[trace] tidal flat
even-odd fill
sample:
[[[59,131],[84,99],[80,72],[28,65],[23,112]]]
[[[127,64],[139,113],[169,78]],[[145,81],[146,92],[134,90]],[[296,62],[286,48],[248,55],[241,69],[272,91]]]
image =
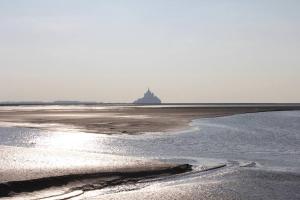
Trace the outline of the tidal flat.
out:
[[[287,105],[276,106],[272,105],[222,106],[179,106],[32,106],[0,107],[0,169],[1,173],[0,188],[0,198],[7,199],[152,199],[300,199],[300,114],[299,107]]]
[[[188,128],[190,122],[195,119],[225,116],[237,114],[259,112],[287,110],[295,110],[300,109],[300,105],[279,105],[258,105],[254,104],[245,105],[230,105],[168,105],[146,106],[124,106],[120,105],[116,106],[0,106],[0,125],[5,126],[36,128],[47,130],[62,131],[75,130],[87,133],[110,134],[139,134],[147,132],[162,132],[171,131]]]

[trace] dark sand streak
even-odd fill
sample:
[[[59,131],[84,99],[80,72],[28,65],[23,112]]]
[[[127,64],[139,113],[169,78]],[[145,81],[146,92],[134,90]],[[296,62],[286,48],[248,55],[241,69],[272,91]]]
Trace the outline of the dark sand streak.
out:
[[[96,187],[92,185],[85,185],[84,187],[74,188],[72,190],[80,190],[85,191],[97,189],[101,189],[109,186],[113,186],[121,184],[133,178],[144,178],[149,176],[153,176],[168,175],[177,174],[187,172],[192,170],[192,166],[188,164],[183,164],[181,165],[175,165],[172,167],[145,171],[125,172],[107,172],[103,173],[103,172],[87,174],[74,174],[52,177],[46,177],[37,179],[17,181],[8,182],[4,183],[0,183],[0,197],[8,197],[13,195],[17,193],[27,192],[31,192],[48,188],[54,186],[62,186],[74,181],[81,180],[101,178],[116,177],[120,177],[109,181],[104,181]]]

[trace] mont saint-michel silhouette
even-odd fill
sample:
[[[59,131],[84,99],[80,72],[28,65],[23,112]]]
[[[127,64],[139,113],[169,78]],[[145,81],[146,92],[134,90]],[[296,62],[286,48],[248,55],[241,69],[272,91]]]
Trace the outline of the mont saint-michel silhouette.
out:
[[[143,97],[138,99],[132,103],[136,104],[161,104],[161,101],[153,92],[152,93],[148,87],[148,90],[145,92]]]

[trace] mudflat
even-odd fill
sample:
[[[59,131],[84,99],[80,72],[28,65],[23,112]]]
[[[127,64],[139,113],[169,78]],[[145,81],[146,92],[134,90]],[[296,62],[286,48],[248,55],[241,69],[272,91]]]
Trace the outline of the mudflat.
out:
[[[2,125],[6,123],[12,126],[30,127],[51,130],[73,130],[92,133],[111,134],[137,134],[147,132],[161,132],[174,130],[185,129],[192,120],[197,118],[201,118],[225,116],[236,114],[271,111],[294,110],[300,110],[300,106],[283,105],[273,106],[253,105],[251,106],[202,106],[185,106],[171,107],[165,106],[160,107],[130,106],[81,106],[75,107],[71,106],[53,107],[49,106],[33,107],[16,106],[12,107],[0,107],[0,121]]]

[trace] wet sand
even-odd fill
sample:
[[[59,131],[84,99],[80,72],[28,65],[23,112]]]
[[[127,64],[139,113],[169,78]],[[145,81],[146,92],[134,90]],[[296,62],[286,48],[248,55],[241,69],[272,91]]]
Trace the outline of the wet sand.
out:
[[[147,132],[161,132],[185,129],[192,120],[198,118],[202,118],[223,116],[246,113],[271,111],[292,110],[299,110],[300,106],[291,106],[287,105],[283,106],[242,106],[195,107],[135,107],[129,106],[103,107],[99,109],[87,106],[76,109],[72,107],[68,110],[65,106],[64,109],[45,109],[42,107],[30,109],[32,107],[12,107],[12,109],[7,109],[7,107],[0,107],[0,124],[6,125],[2,123],[9,123],[8,126],[14,126],[35,128],[64,131],[73,130],[92,133],[111,134],[137,134]]]
[[[181,165],[163,162],[155,160],[138,158],[134,157],[82,152],[54,150],[55,149],[29,148],[0,146],[0,169],[1,173],[0,186],[0,198],[5,197],[14,196],[20,193],[37,191],[53,187],[69,187],[65,192],[69,193],[73,190],[87,191],[105,188],[115,185],[126,184],[127,180],[137,180],[144,179],[149,176],[153,177],[155,176],[159,177],[186,172],[191,170],[191,165]],[[97,184],[90,188],[93,182],[97,182]],[[56,193],[62,195],[60,192]]]
[[[112,141],[104,140],[96,145],[101,149],[100,153],[79,150],[80,145],[74,149],[63,148],[42,142],[44,136],[51,135],[55,143],[66,144],[72,139],[62,138],[60,133],[28,129],[22,129],[19,134],[13,134],[14,128],[8,129],[2,128],[3,135],[14,140],[23,134],[28,135],[28,144],[21,148],[23,143],[3,143],[0,147],[0,169],[1,173],[0,190],[0,196],[15,199],[36,199],[46,197],[50,199],[122,199],[299,199],[299,175],[298,171],[289,170],[277,171],[264,167],[264,152],[269,156],[268,149],[260,139],[267,138],[268,143],[279,142],[271,139],[279,137],[267,137],[271,129],[264,132],[264,125],[255,136],[252,128],[234,125],[241,131],[250,131],[253,135],[247,143],[246,138],[235,135],[233,139],[227,139],[218,136],[219,143],[214,143],[214,134],[208,134],[211,140],[205,140],[205,130],[194,139],[195,133],[190,133],[191,141],[183,137],[157,139],[154,143],[147,139],[147,143],[153,146],[160,144],[158,148],[175,153],[176,157],[171,155],[165,159],[153,160],[157,157],[165,158],[160,151],[155,151],[155,158],[148,156],[143,153],[141,158],[131,154],[130,148],[124,152],[109,153],[108,146],[115,148],[126,145],[126,139],[116,144],[117,139]],[[170,107],[166,108],[124,107],[86,107],[66,108],[26,107],[0,108],[0,118],[1,125],[7,123],[11,125],[33,127],[50,130],[76,130],[95,133],[104,133],[111,134],[118,133],[135,134],[152,131],[165,131],[177,129],[185,129],[191,120],[197,118],[223,116],[243,113],[288,110],[299,110],[299,107],[277,106],[252,106],[248,107]],[[292,167],[288,161],[292,158],[298,159],[297,142],[292,138],[294,134],[286,135],[290,129],[284,129],[280,121],[288,118],[289,126],[297,125],[299,121],[291,116],[287,118],[268,118],[273,123],[269,128],[282,128],[289,145],[296,144],[281,152],[285,149],[276,144],[280,152],[273,151],[276,158],[280,157],[280,162],[286,162],[288,167]],[[240,150],[247,162],[236,160],[241,158],[227,155],[224,150],[213,149],[218,144],[228,147],[230,155],[238,152],[231,152],[231,145],[236,148],[234,141],[244,141],[241,146],[250,145],[253,138],[258,138],[257,147],[264,146],[263,149],[256,148],[245,151]],[[128,137],[132,138],[147,137],[148,135],[133,136],[127,135],[114,136],[76,133],[68,134],[76,141],[76,135],[92,137],[121,138]],[[245,123],[259,129],[259,124],[253,117],[248,118],[243,115],[245,120],[239,120],[239,124]],[[185,148],[177,147],[192,144],[193,149],[185,159]],[[207,149],[204,145],[196,146],[193,141],[210,141]],[[221,159],[212,163],[206,157],[219,158],[217,153],[221,154]],[[258,122],[268,123],[267,116],[259,118]],[[197,162],[188,156],[205,157]],[[165,149],[164,144],[173,144],[176,150],[172,150],[172,145]],[[145,143],[141,142],[141,148],[147,150]],[[27,134],[31,130],[41,134]],[[250,156],[256,153],[260,154],[258,158]],[[132,146],[131,140],[128,140],[128,147]],[[265,132],[265,137],[257,137]],[[227,133],[220,132],[220,136]],[[27,137],[21,137],[21,141]],[[242,116],[231,116],[237,118]]]
[[[161,199],[168,200],[217,200],[246,200],[263,199],[272,200],[295,199],[299,199],[300,194],[294,191],[299,191],[300,188],[299,183],[299,174],[287,173],[283,173],[270,171],[254,170],[249,168],[247,169],[239,169],[231,171],[225,169],[225,170],[216,171],[197,178],[190,182],[178,184],[171,184],[162,186],[154,183],[153,185],[139,190],[129,191],[111,194],[101,195],[87,195],[82,199],[103,200],[137,200],[142,199],[157,200]]]

